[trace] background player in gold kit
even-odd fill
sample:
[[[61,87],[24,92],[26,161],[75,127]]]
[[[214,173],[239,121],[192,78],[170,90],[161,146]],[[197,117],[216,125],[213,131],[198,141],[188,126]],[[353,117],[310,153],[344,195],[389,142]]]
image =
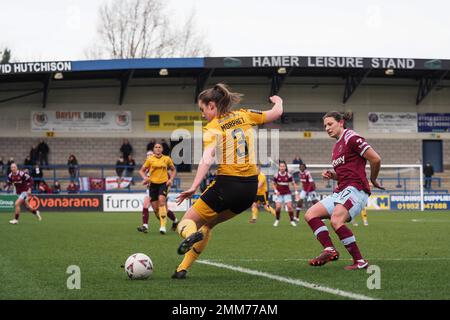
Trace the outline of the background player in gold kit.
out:
[[[176,170],[173,162],[171,158],[162,154],[163,149],[161,143],[156,143],[153,149],[154,154],[147,158],[147,159],[141,168],[139,172],[143,180],[143,184],[148,185],[150,198],[152,207],[155,213],[159,215],[160,223],[160,234],[166,234],[167,212],[166,201],[168,190],[172,185],[176,174]]]
[[[149,210],[148,210],[151,205],[151,201],[149,189],[147,189],[147,193],[145,197],[144,197],[142,213],[142,226],[140,226],[136,229],[140,232],[147,233],[149,228]],[[178,220],[175,215],[169,208],[167,205],[167,202],[168,198],[166,197],[167,218],[168,217],[171,221],[172,219],[172,230],[175,231],[179,221]],[[153,149],[147,152],[147,158],[148,158],[154,154]],[[158,213],[154,211],[156,219],[157,217],[158,221],[160,221],[160,217]],[[149,170],[147,169],[146,168],[145,174],[147,175]],[[170,178],[169,174],[167,178]]]
[[[264,209],[269,212],[274,216],[276,215],[275,210],[271,207],[268,201],[268,194],[267,179],[264,173],[262,173],[259,165],[257,166],[258,174],[258,188],[255,200],[252,206],[252,217],[249,223],[256,223],[258,216],[258,209],[259,205],[263,205]]]
[[[178,203],[193,196],[200,185],[209,168],[216,157],[218,164],[217,177],[203,193],[195,203],[186,213],[178,225],[178,232],[184,239],[178,249],[178,253],[185,255],[183,260],[171,278],[184,279],[188,270],[205,248],[209,240],[212,228],[218,224],[236,216],[251,206],[256,196],[258,185],[253,135],[253,126],[273,121],[279,118],[283,113],[282,99],[276,95],[270,98],[274,105],[271,110],[264,112],[253,110],[240,109],[239,111],[232,111],[233,104],[239,103],[241,95],[230,91],[224,84],[217,84],[212,88],[202,91],[198,97],[198,104],[203,116],[209,122],[204,128],[203,140],[204,146],[204,152],[191,188],[181,193],[177,199]]]
[[[363,222],[364,227],[365,226],[368,226],[368,220],[367,211],[367,207],[364,207],[361,211],[361,218]],[[358,226],[358,224],[354,219],[353,224],[354,226]]]

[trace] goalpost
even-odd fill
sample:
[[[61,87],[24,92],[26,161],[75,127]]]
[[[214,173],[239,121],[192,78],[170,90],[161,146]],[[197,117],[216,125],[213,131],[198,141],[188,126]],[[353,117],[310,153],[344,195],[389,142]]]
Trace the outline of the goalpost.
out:
[[[417,208],[423,211],[425,207],[424,202],[424,183],[423,168],[422,164],[382,164],[377,181],[387,190],[372,188],[372,195],[394,195],[400,198],[405,197],[412,199],[416,199],[419,204]],[[330,181],[326,180],[321,177],[321,171],[332,168],[331,164],[307,164],[307,168],[311,173],[318,189],[319,193],[326,193],[330,194],[336,185],[336,181]],[[266,168],[265,172],[272,176],[278,169],[278,164],[271,160],[271,166]],[[288,164],[288,168],[290,173],[295,175],[299,170],[298,165],[294,164]],[[405,207],[400,209],[414,209],[417,207],[413,204],[409,205],[401,204]],[[367,164],[366,169],[367,177],[370,178],[370,166]]]

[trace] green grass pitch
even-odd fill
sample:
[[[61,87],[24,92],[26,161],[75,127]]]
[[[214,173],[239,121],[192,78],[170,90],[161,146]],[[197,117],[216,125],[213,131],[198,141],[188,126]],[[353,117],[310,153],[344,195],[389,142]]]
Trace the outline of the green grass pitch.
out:
[[[158,234],[158,222],[151,216],[149,234],[143,234],[135,231],[140,221],[140,213],[49,213],[43,212],[43,222],[38,222],[30,213],[23,213],[19,225],[9,225],[12,214],[0,213],[0,299],[272,299],[348,299],[342,296],[323,292],[297,285],[209,265],[196,263],[189,272],[187,280],[171,280],[170,276],[181,259],[175,252],[181,238],[174,232],[170,231],[165,236]],[[248,224],[250,213],[246,212],[214,229],[208,246],[201,259],[259,271],[379,299],[450,299],[450,231],[450,212],[369,212],[369,226],[364,228],[358,219],[359,227],[352,227],[364,256],[373,264],[379,266],[381,274],[381,289],[367,289],[367,280],[370,275],[364,270],[346,271],[342,268],[351,262],[350,257],[333,232],[332,238],[341,254],[341,259],[319,268],[310,267],[306,261],[320,252],[321,248],[307,225],[303,221],[295,228],[288,224],[287,214],[283,213],[280,227],[272,227],[273,217],[262,211],[257,224]],[[150,279],[142,281],[130,281],[121,267],[130,254],[140,252],[150,255],[154,264],[154,273]],[[65,271],[69,265],[78,265],[81,270],[81,290],[68,290],[65,283],[70,275]]]

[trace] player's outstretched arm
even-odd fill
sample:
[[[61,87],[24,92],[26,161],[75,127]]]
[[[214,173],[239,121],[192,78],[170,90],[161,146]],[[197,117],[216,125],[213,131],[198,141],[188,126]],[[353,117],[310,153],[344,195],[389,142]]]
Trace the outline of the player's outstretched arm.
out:
[[[12,182],[9,178],[9,176],[6,182],[4,187],[4,191],[9,192],[10,189],[12,185]]]
[[[278,191],[276,187],[278,186],[274,183],[272,183],[272,189],[273,189],[275,194],[278,194]]]
[[[280,118],[283,113],[283,101],[280,97],[275,95],[275,96],[270,97],[270,101],[275,104],[274,105],[271,110],[265,111],[265,122],[267,123],[272,122]]]
[[[173,182],[176,176],[177,172],[175,166],[171,166],[170,168],[169,166],[169,179],[166,183],[167,186],[170,187],[173,185]]]
[[[258,189],[262,188],[262,187],[264,183],[264,181],[262,181],[258,183]]]
[[[369,161],[370,165],[371,172],[370,176],[370,180],[373,186],[382,190],[386,189],[380,185],[377,181],[377,178],[380,170],[381,164],[381,157],[371,148],[370,148],[364,153],[363,157],[367,160]]]

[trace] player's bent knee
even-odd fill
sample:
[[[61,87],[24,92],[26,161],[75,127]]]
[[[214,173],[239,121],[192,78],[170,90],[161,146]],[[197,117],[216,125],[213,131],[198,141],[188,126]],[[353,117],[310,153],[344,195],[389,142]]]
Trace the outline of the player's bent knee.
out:
[[[312,210],[310,209],[308,209],[305,214],[304,217],[305,221],[307,222],[314,218],[314,214]]]
[[[341,216],[332,216],[330,221],[331,225],[335,231],[336,230],[339,229],[341,226],[345,224],[345,218]]]

